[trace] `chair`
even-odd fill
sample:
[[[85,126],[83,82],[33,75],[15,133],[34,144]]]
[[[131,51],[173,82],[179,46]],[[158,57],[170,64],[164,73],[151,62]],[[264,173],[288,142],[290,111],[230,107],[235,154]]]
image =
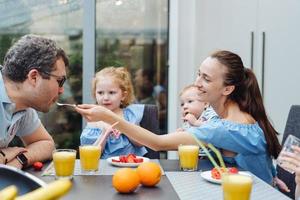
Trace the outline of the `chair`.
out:
[[[290,109],[286,124],[282,141],[282,145],[283,145],[288,135],[293,135],[299,138],[300,138],[300,105],[292,105]],[[285,182],[291,191],[287,193],[288,192],[282,192],[286,195],[293,199],[294,199],[296,183],[295,182],[295,174],[292,174],[286,171],[279,166],[277,166],[277,175],[281,180]]]
[[[145,104],[144,112],[143,117],[140,123],[140,126],[154,133],[159,134],[159,125],[158,114],[158,110],[156,105]],[[148,152],[145,156],[146,157],[153,159],[159,159],[159,152],[153,150],[147,147],[146,148]]]

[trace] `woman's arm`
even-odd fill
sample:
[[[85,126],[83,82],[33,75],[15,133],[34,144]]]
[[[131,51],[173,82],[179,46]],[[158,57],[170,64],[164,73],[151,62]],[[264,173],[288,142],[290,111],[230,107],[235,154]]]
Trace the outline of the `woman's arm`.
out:
[[[189,133],[185,132],[176,132],[171,134],[161,135],[157,135],[139,126],[130,123],[120,117],[111,111],[101,106],[97,105],[90,105],[84,104],[86,105],[79,105],[74,109],[78,112],[85,118],[89,121],[103,121],[107,123],[112,124],[116,122],[120,122],[116,126],[116,128],[130,138],[143,145],[147,146],[152,149],[157,151],[164,150],[176,150],[179,144],[196,144],[193,138]]]

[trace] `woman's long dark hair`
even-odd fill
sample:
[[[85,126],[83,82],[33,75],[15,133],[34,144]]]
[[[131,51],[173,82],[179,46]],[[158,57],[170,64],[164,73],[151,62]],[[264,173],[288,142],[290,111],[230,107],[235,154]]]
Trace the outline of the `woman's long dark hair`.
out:
[[[241,59],[238,55],[228,51],[217,51],[211,55],[211,58],[215,58],[223,65],[227,68],[224,77],[224,85],[234,85],[235,87],[234,91],[230,94],[229,99],[237,103],[242,111],[250,114],[258,123],[262,129],[264,133],[267,144],[268,153],[273,157],[277,158],[281,148],[280,144],[277,137],[278,133],[271,124],[267,117],[263,103],[263,100],[259,88],[257,80],[253,72],[249,69],[244,67]]]

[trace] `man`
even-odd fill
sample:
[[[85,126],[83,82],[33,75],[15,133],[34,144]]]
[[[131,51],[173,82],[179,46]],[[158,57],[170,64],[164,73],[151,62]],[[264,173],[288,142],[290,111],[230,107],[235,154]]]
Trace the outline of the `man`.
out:
[[[0,159],[0,163],[22,168],[32,164],[36,161],[42,161],[50,158],[55,146],[54,142],[52,138],[41,123],[39,119],[36,111],[48,112],[51,105],[58,99],[59,95],[63,93],[63,85],[66,79],[66,66],[68,66],[68,59],[63,50],[57,46],[53,40],[33,35],[25,35],[10,48],[5,56],[0,75]],[[7,147],[16,134],[23,142],[26,148],[14,147]]]

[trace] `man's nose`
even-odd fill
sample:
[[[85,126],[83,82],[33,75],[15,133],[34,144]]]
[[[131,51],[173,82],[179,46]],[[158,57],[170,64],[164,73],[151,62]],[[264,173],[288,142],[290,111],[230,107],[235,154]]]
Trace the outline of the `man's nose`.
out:
[[[59,87],[59,91],[58,92],[59,94],[63,94],[64,92],[64,87]]]

